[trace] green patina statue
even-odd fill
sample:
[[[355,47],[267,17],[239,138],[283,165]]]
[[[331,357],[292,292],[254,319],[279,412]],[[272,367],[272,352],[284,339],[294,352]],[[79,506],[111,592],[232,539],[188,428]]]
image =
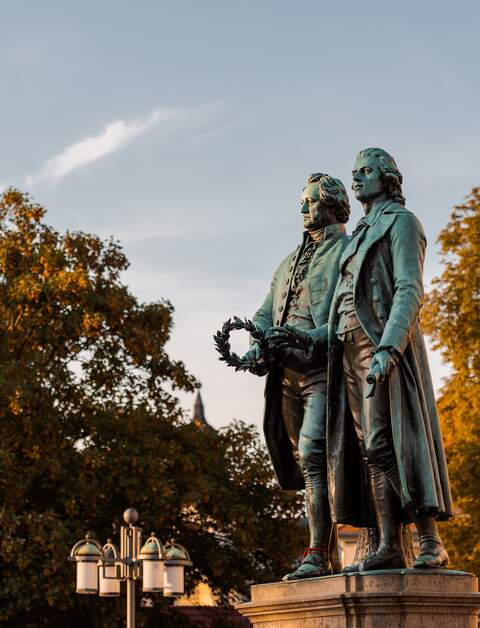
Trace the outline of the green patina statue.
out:
[[[401,185],[402,176],[393,158],[382,149],[370,148],[359,152],[353,171],[353,192],[365,209],[365,217],[360,220],[340,260],[341,275],[333,297],[328,326],[329,346],[329,395],[327,424],[329,493],[332,516],[335,522],[364,526],[372,525],[372,505],[379,534],[379,544],[377,549],[346,571],[359,571],[406,567],[406,561],[401,539],[401,523],[414,521],[419,535],[420,553],[415,562],[414,567],[445,567],[448,557],[438,533],[436,521],[452,517],[452,505],[447,470],[426,350],[418,318],[423,298],[423,265],[426,242],[422,226],[414,214],[405,208]],[[364,487],[367,479],[371,496],[365,495]]]
[[[330,574],[338,569],[335,522],[370,529],[373,546],[353,565],[346,567],[345,572],[403,568],[408,566],[402,541],[402,524],[416,523],[421,548],[413,567],[436,568],[448,565],[448,555],[439,536],[436,521],[450,518],[453,513],[446,463],[424,341],[418,320],[423,298],[423,265],[426,242],[422,226],[414,214],[406,208],[401,186],[402,176],[393,157],[379,147],[360,151],[353,170],[353,192],[366,211],[349,240],[344,227],[350,212],[346,190],[339,180],[323,174],[310,175],[300,200],[305,229],[302,244],[282,261],[274,275],[268,296],[251,321],[228,321],[214,339],[227,364],[259,374],[267,373],[264,429],[267,445],[281,488],[305,491],[311,541],[300,567],[283,579],[292,580]],[[242,358],[228,355],[228,330],[244,328],[251,332],[251,350]]]
[[[326,441],[327,336],[318,332],[326,325],[333,295],[339,275],[339,259],[347,243],[345,227],[350,211],[347,193],[341,181],[324,174],[314,174],[309,177],[300,200],[304,229],[303,242],[281,262],[275,273],[266,299],[253,318],[254,327],[263,332],[269,359],[266,385],[264,427],[266,441],[279,483],[285,489],[306,490],[306,507],[310,532],[310,546],[306,549],[303,561],[297,570],[285,576],[288,580],[330,574],[338,562],[334,532],[329,510],[327,480]],[[257,341],[253,340],[251,350],[245,357],[261,362],[264,354]]]

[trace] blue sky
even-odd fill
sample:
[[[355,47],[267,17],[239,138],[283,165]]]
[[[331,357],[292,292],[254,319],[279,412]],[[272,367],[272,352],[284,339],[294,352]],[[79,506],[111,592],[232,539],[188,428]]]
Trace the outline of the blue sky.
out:
[[[232,314],[251,316],[263,299],[276,264],[298,243],[301,233],[298,197],[309,172],[326,171],[342,179],[349,189],[355,153],[367,146],[381,146],[394,154],[404,175],[407,204],[423,221],[429,242],[425,273],[427,282],[440,271],[435,239],[452,209],[480,180],[478,149],[480,88],[478,78],[480,5],[478,1],[385,3],[223,0],[65,3],[48,1],[37,3],[16,0],[0,8],[1,143],[0,186],[17,185],[47,207],[49,222],[59,229],[77,229],[120,238],[132,264],[125,278],[140,300],[170,299],[177,310],[169,350],[201,380],[207,416],[217,427],[236,417],[260,424],[263,400],[261,379],[231,371],[217,361],[210,336]],[[437,356],[432,356],[432,368],[437,386],[446,372]],[[351,229],[362,212],[351,193],[352,210]],[[182,395],[181,402],[189,410],[193,396]],[[235,347],[246,350],[246,338],[238,337]]]

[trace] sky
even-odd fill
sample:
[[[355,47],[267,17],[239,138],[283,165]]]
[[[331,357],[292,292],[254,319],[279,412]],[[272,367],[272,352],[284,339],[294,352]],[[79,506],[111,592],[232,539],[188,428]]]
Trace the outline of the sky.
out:
[[[436,238],[452,210],[480,180],[479,137],[480,125],[479,38],[480,2],[470,1],[342,2],[266,0],[87,1],[74,3],[48,0],[38,3],[15,0],[0,7],[0,75],[1,79],[0,154],[0,189],[15,184],[48,208],[47,221],[59,230],[81,230],[119,239],[132,265],[123,277],[140,301],[170,300],[175,308],[173,333],[167,347],[172,357],[183,361],[200,382],[208,421],[217,428],[236,418],[261,425],[264,379],[236,372],[218,361],[211,335],[232,315],[251,317],[263,300],[276,265],[300,242],[302,231],[298,200],[308,173],[322,171],[340,178],[350,190],[352,165],[359,149],[380,145],[394,155],[403,174],[407,206],[422,219],[429,243],[425,269],[426,285],[441,271]],[[437,390],[449,369],[431,352],[431,366]],[[363,213],[352,193],[350,231]],[[247,350],[247,336],[238,333],[232,341],[238,351]],[[193,406],[193,395],[181,394],[180,401],[187,411]]]

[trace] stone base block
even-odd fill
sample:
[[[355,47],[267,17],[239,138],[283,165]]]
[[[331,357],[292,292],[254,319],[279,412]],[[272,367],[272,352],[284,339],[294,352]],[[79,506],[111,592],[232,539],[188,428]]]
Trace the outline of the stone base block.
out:
[[[477,628],[480,603],[477,579],[474,575],[464,572],[449,570],[431,570],[404,569],[336,575],[289,582],[282,582],[251,586],[251,602],[238,605],[237,609],[250,620],[255,628],[467,628]]]

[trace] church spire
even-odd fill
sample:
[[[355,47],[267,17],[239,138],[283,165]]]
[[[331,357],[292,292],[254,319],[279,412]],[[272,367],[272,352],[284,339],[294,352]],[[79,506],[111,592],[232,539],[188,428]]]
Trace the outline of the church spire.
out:
[[[193,411],[193,422],[198,426],[204,425],[208,425],[205,416],[204,407],[200,391],[198,391],[195,401]]]
[[[216,431],[207,421],[205,415],[204,406],[200,392],[199,390],[195,399],[193,410],[193,414],[192,423],[198,428],[206,428],[207,430]]]

